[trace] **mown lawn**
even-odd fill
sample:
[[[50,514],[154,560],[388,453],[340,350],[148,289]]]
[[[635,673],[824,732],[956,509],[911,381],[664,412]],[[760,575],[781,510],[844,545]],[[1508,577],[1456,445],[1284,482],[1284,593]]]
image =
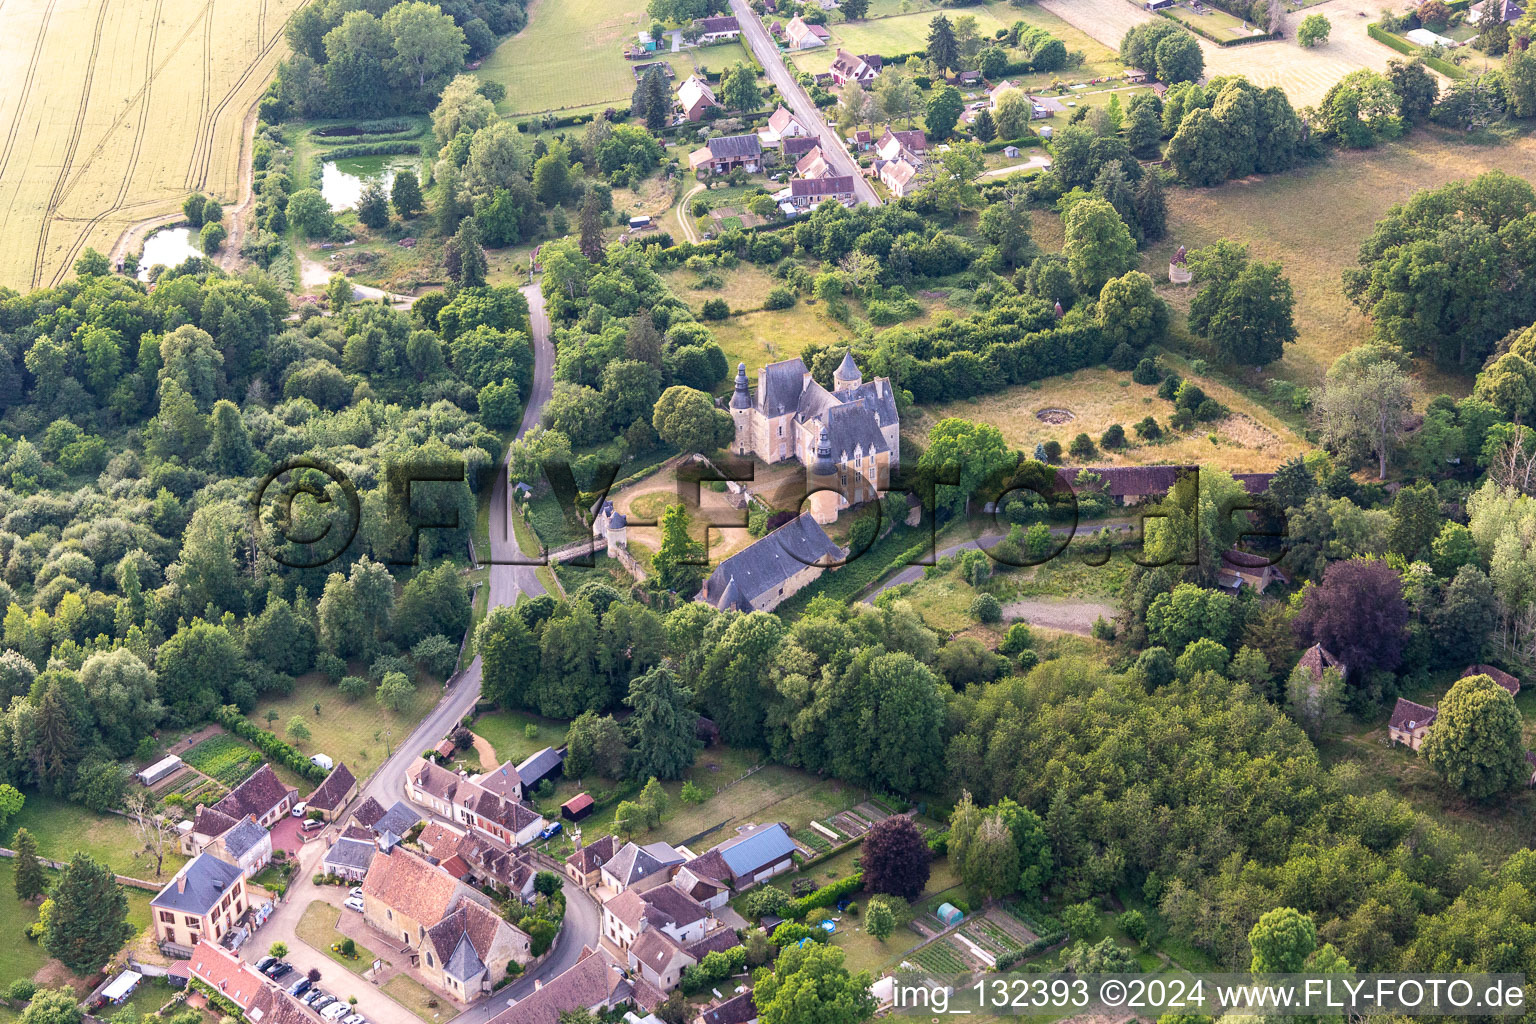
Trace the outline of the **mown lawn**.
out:
[[[400,714],[385,710],[370,694],[350,703],[325,676],[315,672],[299,677],[292,693],[286,696],[264,695],[249,718],[258,725],[269,728],[300,749],[306,756],[322,753],[347,764],[359,779],[365,779],[441,697],[441,682],[424,676],[419,680],[413,704]],[[294,715],[303,717],[311,734],[308,739],[299,739],[287,734],[286,727]],[[367,677],[367,665],[355,664],[348,670],[353,674]],[[289,781],[306,794],[314,785]],[[268,712],[277,712],[276,720],[268,721]]]
[[[755,382],[757,369],[765,364],[798,356],[811,343],[838,345],[846,343],[852,336],[847,328],[826,316],[802,297],[788,310],[749,313],[706,324],[726,355],[731,371],[716,391],[723,393],[733,386],[735,366],[740,362],[746,363],[750,380]]]
[[[442,1001],[421,984],[405,974],[397,974],[382,985],[382,990],[391,998],[421,1019],[430,1023],[445,1019],[445,1011]],[[452,1016],[457,1012],[448,1007],[446,1016]]]
[[[40,856],[66,862],[78,851],[86,853],[119,874],[155,881],[152,862],[134,855],[140,845],[133,825],[128,818],[116,815],[98,814],[80,805],[35,792],[27,792],[24,809],[8,823],[4,841],[9,844],[17,828],[26,827],[37,841]],[[162,878],[169,878],[187,860],[171,846],[164,857]],[[9,891],[4,885],[0,885],[0,894]]]
[[[0,858],[0,934],[6,935],[6,941],[0,945],[0,989],[19,979],[34,979],[47,968],[44,980],[53,985],[71,977],[61,965],[51,960],[41,944],[22,936],[23,929],[38,920],[39,904],[17,900],[14,894],[14,861]],[[153,894],[145,890],[125,887],[129,905],[128,919],[138,933],[147,928],[150,922],[149,902]],[[49,871],[50,880],[55,875]]]
[[[356,945],[356,957],[349,958],[332,949],[332,944],[342,941],[344,937],[337,926],[342,910],[324,901],[314,900],[305,910],[296,928],[297,936],[304,942],[355,974],[361,974],[371,966],[375,957],[374,953],[361,945]]]

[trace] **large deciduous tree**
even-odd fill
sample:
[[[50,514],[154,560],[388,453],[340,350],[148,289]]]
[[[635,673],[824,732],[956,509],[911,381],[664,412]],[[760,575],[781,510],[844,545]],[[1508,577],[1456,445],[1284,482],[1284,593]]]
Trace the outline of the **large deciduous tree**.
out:
[[[865,836],[860,862],[865,888],[871,892],[894,894],[912,902],[921,894],[930,876],[932,852],[922,834],[906,815],[897,815],[876,823]]]
[[[1134,269],[1137,262],[1136,246],[1124,221],[1108,201],[1097,197],[1081,199],[1073,203],[1066,215],[1064,250],[1076,289],[1080,294],[1097,295],[1109,279],[1118,277]]]
[[[1385,561],[1358,559],[1330,563],[1319,585],[1306,590],[1301,609],[1292,624],[1302,644],[1320,643],[1342,661],[1347,670],[1347,679],[1352,691],[1364,684],[1366,675],[1378,669],[1392,671],[1401,662],[1404,632],[1409,617],[1400,577]]]
[[[1448,783],[1470,799],[1484,800],[1513,788],[1530,776],[1523,756],[1522,721],[1511,694],[1485,674],[1460,678],[1439,703],[1439,712],[1420,750],[1427,763]]]
[[[771,969],[760,972],[755,982],[754,997],[761,1024],[859,1024],[874,1015],[875,1001],[868,991],[871,981],[868,971],[852,975],[844,965],[843,949],[822,943],[791,944],[782,950]]]
[[[1295,341],[1297,333],[1294,323],[1294,294],[1278,263],[1250,262],[1246,246],[1224,240],[1189,253],[1189,267],[1200,289],[1190,303],[1189,326],[1209,341],[1221,355],[1232,362],[1261,367],[1280,358],[1284,344]]]

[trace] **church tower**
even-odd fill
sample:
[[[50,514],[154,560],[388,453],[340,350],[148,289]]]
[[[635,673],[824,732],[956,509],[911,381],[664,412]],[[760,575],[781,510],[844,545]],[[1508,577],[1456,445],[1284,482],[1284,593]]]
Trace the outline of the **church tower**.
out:
[[[861,371],[851,356],[851,350],[847,350],[844,358],[834,373],[834,393],[839,393],[856,389],[862,384],[862,376]]]
[[[824,526],[836,522],[841,496],[838,489],[837,468],[832,458],[828,429],[822,424],[814,460],[808,474],[808,487],[812,492],[810,496],[811,513],[814,520]]]
[[[730,402],[730,410],[734,425],[734,442],[732,449],[736,455],[745,455],[753,452],[752,425],[752,405],[745,365],[743,361],[739,365]]]

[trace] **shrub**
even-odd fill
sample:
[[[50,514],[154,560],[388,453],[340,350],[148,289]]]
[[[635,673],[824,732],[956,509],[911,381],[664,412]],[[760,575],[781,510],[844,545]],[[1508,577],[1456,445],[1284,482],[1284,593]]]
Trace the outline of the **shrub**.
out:
[[[996,597],[990,594],[983,593],[977,595],[972,601],[970,607],[970,614],[979,621],[985,623],[995,623],[1001,620],[1001,607]]]
[[[1076,459],[1082,460],[1091,458],[1095,455],[1097,450],[1093,442],[1086,433],[1080,432],[1072,441],[1069,450],[1070,454]]]
[[[770,290],[764,302],[765,309],[772,310],[780,310],[789,308],[795,305],[796,299],[795,293],[788,286],[780,285]]]
[[[1101,446],[1107,449],[1117,449],[1123,447],[1126,442],[1124,430],[1120,424],[1112,424],[1102,435],[1100,441]]]
[[[1142,358],[1132,373],[1132,380],[1136,383],[1144,385],[1151,385],[1158,384],[1161,379],[1161,373],[1155,361],[1151,358]]]
[[[730,315],[729,304],[722,298],[712,298],[705,302],[701,310],[701,316],[703,320],[717,321],[727,319]]]
[[[12,1001],[23,1002],[30,1000],[36,991],[36,985],[29,980],[18,978],[11,983],[7,991],[8,996]]]
[[[1156,440],[1162,436],[1162,430],[1154,417],[1149,415],[1133,426],[1139,437],[1146,441]]]

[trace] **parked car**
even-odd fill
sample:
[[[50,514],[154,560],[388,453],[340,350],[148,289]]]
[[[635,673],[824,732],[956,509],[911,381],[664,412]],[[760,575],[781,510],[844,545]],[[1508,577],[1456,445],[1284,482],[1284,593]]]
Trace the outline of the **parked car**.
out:
[[[321,996],[309,1004],[314,1010],[319,1011],[337,1002],[336,998],[328,994],[322,993]]]
[[[334,1022],[339,1020],[350,1013],[350,1008],[348,1004],[344,1002],[337,1001],[325,1007],[320,1014],[323,1019]]]
[[[550,839],[559,834],[563,831],[563,824],[557,820],[549,825],[539,833],[539,839]]]
[[[340,1024],[368,1024],[367,1019],[360,1014],[354,1012],[343,1018]]]
[[[264,969],[262,973],[275,980],[284,974],[289,972],[293,969],[285,961],[277,960]]]
[[[322,990],[318,988],[313,988],[303,996],[300,1001],[307,1005],[314,1006],[319,999],[323,997],[326,993]]]
[[[362,898],[363,890],[360,885],[354,885],[349,889],[348,893],[350,897]]]
[[[303,822],[300,829],[305,832],[311,832],[325,827],[326,822],[319,819],[311,819]]]
[[[311,988],[311,983],[306,977],[302,977],[287,989],[288,994],[292,996],[297,996],[302,994]]]
[[[269,954],[258,960],[255,965],[255,969],[260,972],[264,973],[268,967],[277,962],[278,958]]]
[[[291,811],[292,816],[296,818],[303,818],[307,810],[307,801],[300,801],[294,805]]]
[[[360,896],[351,896],[343,903],[346,908],[360,913],[364,911],[364,903]]]

